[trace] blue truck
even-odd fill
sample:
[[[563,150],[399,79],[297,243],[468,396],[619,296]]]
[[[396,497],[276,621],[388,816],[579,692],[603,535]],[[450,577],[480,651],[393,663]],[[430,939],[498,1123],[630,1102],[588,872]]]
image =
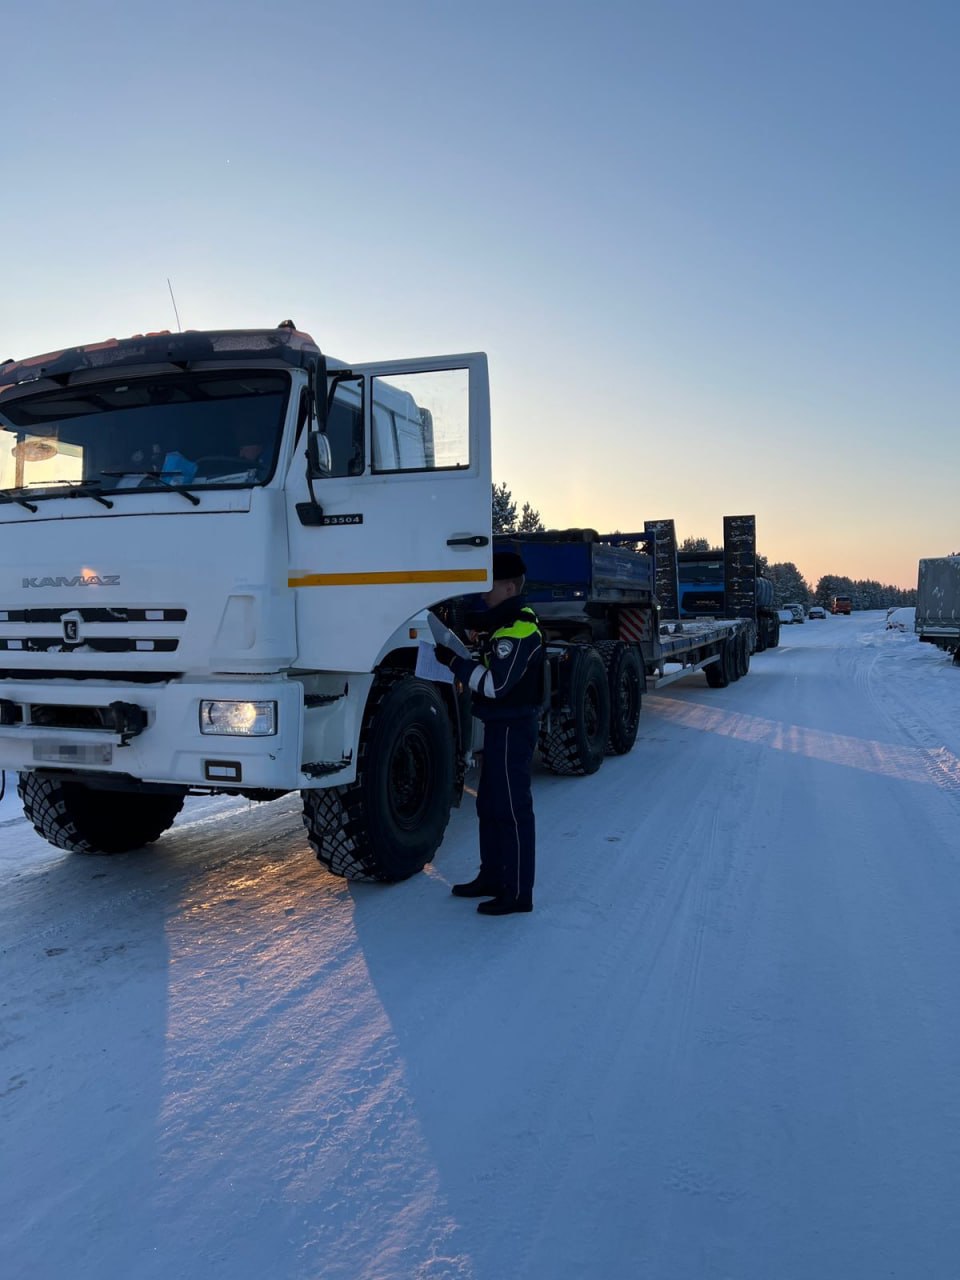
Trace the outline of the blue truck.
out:
[[[644,693],[702,671],[708,686],[721,689],[747,673],[756,641],[756,618],[748,612],[724,618],[683,619],[679,616],[676,540],[672,521],[648,521],[641,532],[602,535],[593,530],[570,530],[496,536],[496,548],[519,553],[527,566],[525,595],[537,611],[546,642],[546,670],[540,756],[547,769],[558,774],[593,774],[607,755],[629,753],[637,735]]]
[[[679,551],[677,555],[678,569],[678,612],[680,618],[727,617],[731,610],[727,603],[728,595],[738,603],[733,607],[738,616],[751,616],[754,623],[754,653],[779,645],[780,618],[774,603],[774,587],[771,581],[756,573],[755,520],[753,516],[725,517],[724,524],[725,541],[723,550]]]

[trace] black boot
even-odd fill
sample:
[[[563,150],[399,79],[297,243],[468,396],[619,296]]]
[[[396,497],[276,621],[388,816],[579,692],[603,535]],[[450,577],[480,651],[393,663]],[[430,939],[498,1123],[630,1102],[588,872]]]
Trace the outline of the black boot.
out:
[[[531,912],[533,908],[532,895],[508,896],[501,895],[493,898],[493,900],[480,903],[477,908],[478,912],[485,915],[500,916],[514,913]]]
[[[466,898],[492,898],[497,896],[499,890],[488,881],[481,872],[473,881],[453,885],[451,891],[453,895]]]

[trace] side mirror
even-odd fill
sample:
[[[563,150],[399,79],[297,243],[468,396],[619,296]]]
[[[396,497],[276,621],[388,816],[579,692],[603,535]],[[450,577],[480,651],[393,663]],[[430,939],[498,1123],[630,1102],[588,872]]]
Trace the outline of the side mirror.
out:
[[[308,473],[311,478],[323,478],[331,475],[333,470],[332,453],[329,438],[325,433],[310,429],[307,439],[307,451]]]

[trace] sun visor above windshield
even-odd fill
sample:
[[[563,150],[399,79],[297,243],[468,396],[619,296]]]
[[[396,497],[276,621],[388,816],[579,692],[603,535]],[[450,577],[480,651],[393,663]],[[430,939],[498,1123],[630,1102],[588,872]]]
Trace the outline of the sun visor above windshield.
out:
[[[320,356],[320,350],[309,335],[287,327],[265,330],[191,331],[176,334],[165,332],[116,339],[46,354],[20,361],[9,361],[0,365],[0,400],[23,386],[45,380],[64,380],[74,373],[161,363],[184,365],[210,361],[278,360],[296,367],[305,367]]]

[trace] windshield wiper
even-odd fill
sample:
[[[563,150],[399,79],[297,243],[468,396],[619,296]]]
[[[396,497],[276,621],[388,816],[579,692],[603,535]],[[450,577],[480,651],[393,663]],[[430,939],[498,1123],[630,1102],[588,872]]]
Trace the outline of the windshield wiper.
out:
[[[182,486],[168,484],[163,477],[170,476],[180,476],[181,472],[173,470],[152,470],[131,469],[127,470],[103,470],[99,473],[104,477],[117,478],[136,476],[157,480],[163,488],[180,493],[185,498],[194,505],[200,505],[200,499],[195,495]],[[110,492],[117,493],[118,489]]]
[[[0,492],[0,501],[19,504],[32,512],[36,512],[38,508],[35,504],[30,502],[24,497],[11,492]]]
[[[76,497],[91,497],[100,504],[112,509],[114,503],[102,495],[101,486],[98,481],[81,481],[79,482],[65,482],[69,484],[68,494],[71,498]]]

